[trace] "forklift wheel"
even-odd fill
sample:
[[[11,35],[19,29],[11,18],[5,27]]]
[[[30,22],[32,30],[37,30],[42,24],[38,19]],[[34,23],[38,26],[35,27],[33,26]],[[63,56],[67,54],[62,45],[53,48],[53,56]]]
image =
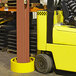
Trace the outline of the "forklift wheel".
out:
[[[36,56],[35,63],[35,67],[38,72],[44,73],[48,73],[52,71],[53,63],[52,58],[45,54],[40,54]]]

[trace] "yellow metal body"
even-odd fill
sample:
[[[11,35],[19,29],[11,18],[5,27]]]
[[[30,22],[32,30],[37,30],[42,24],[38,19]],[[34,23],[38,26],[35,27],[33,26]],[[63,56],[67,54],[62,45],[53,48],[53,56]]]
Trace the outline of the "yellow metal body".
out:
[[[37,14],[37,46],[38,50],[46,50],[46,46],[47,40],[46,42],[47,38],[47,11],[38,11]]]
[[[60,44],[47,44],[47,51],[51,51],[53,55],[54,60],[56,68],[56,69],[69,71],[76,72],[76,46],[64,45],[60,45],[62,44],[58,45]]]
[[[54,24],[63,23],[63,12],[59,10],[60,11],[54,11]]]
[[[63,18],[62,11],[55,11],[54,14],[54,20],[53,35],[53,44],[49,43],[47,43],[47,29],[48,31],[47,26],[47,14],[45,15],[41,14],[37,14],[37,35],[38,33],[37,38],[37,47],[39,48],[36,48],[40,51],[48,51],[52,52],[56,68],[56,69],[69,71],[76,72],[76,28],[70,28],[73,26],[61,25],[63,22]],[[42,13],[46,11],[38,11]]]
[[[74,45],[75,47],[76,43],[76,28],[72,28],[65,25],[59,26],[58,25],[58,24],[54,26],[53,33],[53,43],[58,44],[63,44],[70,45]]]
[[[29,73],[34,71],[35,70],[34,65],[35,58],[31,57],[30,58],[30,62],[28,63],[17,63],[17,58],[15,57],[16,58],[12,58],[11,61],[11,71],[18,73]]]

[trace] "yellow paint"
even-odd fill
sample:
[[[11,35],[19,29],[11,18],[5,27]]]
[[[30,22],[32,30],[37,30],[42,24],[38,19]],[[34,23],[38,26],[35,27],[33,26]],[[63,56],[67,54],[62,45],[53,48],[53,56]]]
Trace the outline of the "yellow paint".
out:
[[[9,19],[0,21],[0,24],[2,24],[6,22],[10,21],[14,18],[7,18]]]
[[[44,50],[45,51],[46,50],[47,38],[47,11],[38,11],[37,14],[37,49],[40,50]],[[54,24],[61,23],[63,23],[63,18],[62,13],[64,12],[60,11],[55,11],[54,14]]]
[[[51,44],[47,44],[47,51],[50,50],[48,51],[52,51],[53,56],[56,68],[56,69],[63,70],[76,72],[76,46],[63,45]]]
[[[59,10],[58,11],[54,11],[54,24],[63,23],[63,12]]]
[[[41,50],[37,50],[37,54],[41,54]]]
[[[40,50],[46,50],[47,37],[47,11],[38,11],[37,14],[37,49]]]
[[[34,65],[35,58],[31,57],[30,58],[30,62],[28,63],[17,63],[17,58],[15,57],[16,58],[12,58],[11,61],[11,71],[18,73],[29,73],[34,71],[35,70]]]
[[[62,22],[63,24],[63,17],[62,13],[64,12],[61,11],[55,11],[54,14],[54,20],[53,35],[53,44],[49,43],[48,45],[47,40],[47,15],[43,16],[45,15],[38,15],[37,18],[37,49],[43,51],[48,51],[52,52],[56,68],[56,69],[70,71],[76,72],[76,28],[71,28],[71,24],[70,26],[65,25],[61,25]],[[43,11],[38,11],[41,12]]]
[[[76,45],[76,28],[71,28],[65,25],[63,26],[58,26],[59,24],[58,25],[54,25],[53,32],[53,43],[60,44],[74,45]]]

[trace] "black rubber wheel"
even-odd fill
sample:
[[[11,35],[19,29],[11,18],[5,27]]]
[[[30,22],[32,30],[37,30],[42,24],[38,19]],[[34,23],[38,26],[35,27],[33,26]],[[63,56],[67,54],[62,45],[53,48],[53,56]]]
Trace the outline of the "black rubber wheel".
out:
[[[48,73],[52,71],[53,63],[52,58],[45,54],[40,54],[36,56],[35,63],[35,67],[38,72],[44,73]]]

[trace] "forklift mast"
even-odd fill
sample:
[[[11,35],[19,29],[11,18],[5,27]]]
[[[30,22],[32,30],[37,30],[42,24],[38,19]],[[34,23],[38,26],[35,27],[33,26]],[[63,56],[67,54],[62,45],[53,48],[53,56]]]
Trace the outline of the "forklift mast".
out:
[[[47,7],[47,14],[48,12],[47,19],[47,43],[52,43],[53,42],[52,35],[53,24],[53,20],[54,10],[54,0],[48,0]]]
[[[48,0],[47,3],[47,10],[43,11],[38,11],[37,14],[37,46],[38,50],[43,49],[41,50],[46,50],[46,43],[51,43],[49,44],[53,43],[52,35],[53,29],[54,22],[53,24],[54,20],[53,22],[54,12],[54,0]]]

